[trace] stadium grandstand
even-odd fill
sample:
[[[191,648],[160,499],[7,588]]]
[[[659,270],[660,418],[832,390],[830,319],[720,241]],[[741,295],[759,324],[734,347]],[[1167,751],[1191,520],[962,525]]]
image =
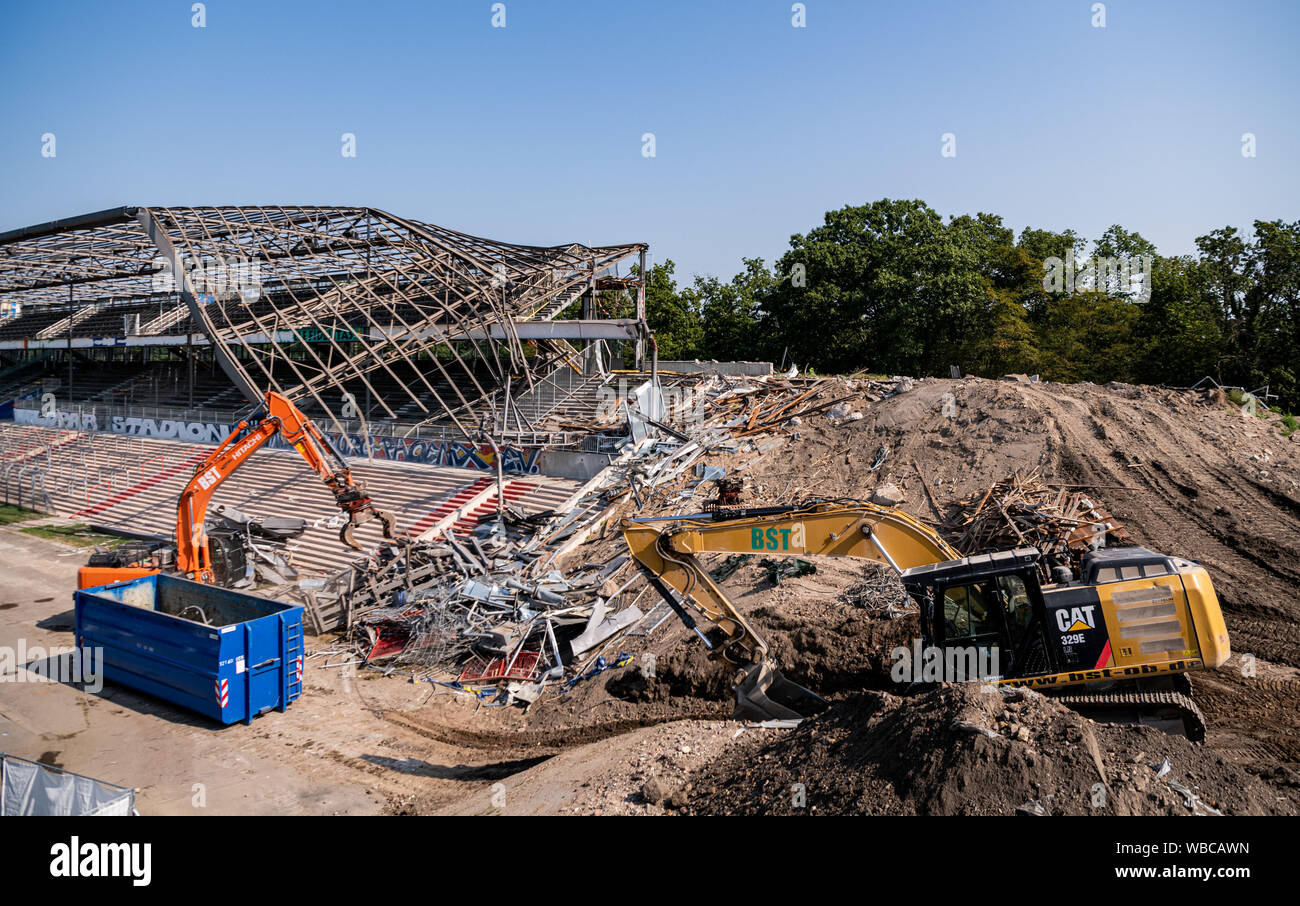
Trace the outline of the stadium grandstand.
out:
[[[487,427],[501,443],[528,448],[561,442],[565,418],[591,413],[596,389],[614,367],[645,368],[649,337],[644,315],[645,244],[529,246],[479,238],[371,208],[285,207],[123,207],[0,233],[0,405],[37,412],[40,425],[135,429],[141,424],[230,425],[268,390],[280,391],[326,428],[341,435],[474,441]],[[597,317],[601,310],[625,312],[625,317]]]
[[[126,207],[0,232],[0,497],[5,502],[124,534],[168,539],[174,526],[176,500],[198,463],[273,389],[296,402],[356,464],[356,471],[413,536],[470,531],[482,515],[507,504],[523,515],[547,511],[570,496],[588,476],[562,466],[542,469],[544,453],[600,468],[620,438],[603,436],[600,423],[616,373],[621,401],[655,372],[653,343],[644,318],[646,244],[529,246],[484,239],[370,208],[282,207]],[[213,504],[251,513],[301,516],[310,529],[291,546],[298,567],[321,573],[339,569],[355,554],[339,546],[331,497],[292,451],[272,448],[222,486]],[[361,533],[369,543],[379,540],[374,523]]]

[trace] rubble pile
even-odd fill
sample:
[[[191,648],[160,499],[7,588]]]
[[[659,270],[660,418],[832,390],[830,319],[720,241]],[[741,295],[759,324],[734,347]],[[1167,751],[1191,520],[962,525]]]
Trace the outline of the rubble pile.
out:
[[[863,401],[876,402],[890,395],[909,391],[913,385],[912,378],[896,377],[887,380],[828,378],[798,378],[794,370],[785,374],[771,375],[761,379],[730,379],[716,374],[698,393],[713,421],[729,431],[734,438],[750,437],[784,428],[797,428],[809,416],[823,412],[832,420],[858,421],[863,418],[862,412],[853,408],[851,404]]]
[[[1066,486],[1043,484],[1037,468],[1027,472],[1017,472],[982,491],[955,503],[945,526],[962,552],[968,554],[1033,546],[1041,550],[1045,569],[1055,565],[1067,565],[1077,570],[1080,557],[1089,550],[1099,547],[1132,544],[1130,535],[1111,514],[1100,506],[1095,495],[1070,489]]]
[[[1136,815],[1296,814],[1296,795],[1280,796],[1257,778],[1203,746],[1144,726],[1097,724],[1033,690],[954,683],[914,697],[866,691],[835,703],[828,711],[779,736],[748,734],[694,776],[689,811],[705,814],[827,814]]]
[[[545,690],[564,692],[580,679],[631,660],[616,644],[626,634],[650,634],[672,615],[668,605],[651,592],[617,539],[615,521],[619,515],[684,515],[736,502],[742,482],[721,466],[705,465],[706,455],[754,451],[757,437],[818,413],[846,421],[862,415],[848,406],[849,400],[877,399],[910,389],[910,378],[885,381],[803,378],[793,372],[761,376],[712,375],[635,387],[618,400],[626,435],[604,439],[611,463],[555,510],[525,518],[504,502],[472,532],[443,531],[437,538],[408,539],[383,548],[326,580],[301,580],[296,586],[315,631],[342,630],[346,652],[362,664],[389,672],[402,671],[477,694],[531,703]],[[613,536],[590,561],[564,572],[556,565],[597,533]],[[776,580],[799,564],[771,563]]]
[[[396,556],[371,573],[351,604],[351,636],[366,648],[365,662],[433,672],[455,672],[455,681],[462,684],[531,683],[538,694],[545,680],[561,680],[582,675],[611,639],[643,620],[645,615],[634,603],[620,608],[611,604],[624,590],[609,585],[627,563],[627,556],[584,568],[569,577],[552,568],[533,580],[521,579],[531,561],[523,545],[485,534],[482,539],[472,536],[464,543],[449,535],[443,543],[418,543],[401,547]],[[529,688],[511,688],[511,694],[528,701]]]
[[[562,692],[580,679],[628,661],[626,656],[610,650],[618,637],[641,626],[650,616],[665,617],[665,608],[638,609],[635,595],[624,594],[640,577],[629,568],[630,559],[625,553],[566,573],[549,565],[560,548],[571,540],[575,522],[554,512],[522,518],[506,512],[506,518],[491,517],[467,535],[446,531],[436,540],[408,540],[387,546],[310,593],[320,610],[321,601],[337,601],[346,649],[362,664],[389,672],[398,670],[482,697],[532,703],[549,684]],[[578,512],[582,500],[570,504]]]
[[[868,612],[874,618],[894,619],[918,612],[915,603],[907,593],[896,574],[882,564],[870,569],[867,576],[844,589],[839,599],[845,603]]]

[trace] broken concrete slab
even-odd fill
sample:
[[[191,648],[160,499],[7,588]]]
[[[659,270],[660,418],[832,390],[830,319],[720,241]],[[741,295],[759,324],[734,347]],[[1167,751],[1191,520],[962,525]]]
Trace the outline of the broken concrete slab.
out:
[[[878,486],[872,494],[871,502],[878,505],[892,507],[898,506],[905,502],[906,496],[897,486],[889,482],[885,482]]]

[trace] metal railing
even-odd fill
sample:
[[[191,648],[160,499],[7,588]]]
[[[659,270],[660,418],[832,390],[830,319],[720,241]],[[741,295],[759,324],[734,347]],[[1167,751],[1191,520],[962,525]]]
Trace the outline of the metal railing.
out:
[[[51,492],[74,500],[83,499],[87,508],[107,499],[121,489],[136,485],[166,468],[167,454],[151,450],[140,438],[26,425],[28,431],[0,431],[0,452],[4,453],[0,466],[0,495],[6,503],[52,511]],[[98,495],[93,492],[102,489],[105,493]]]
[[[37,462],[6,463],[0,471],[0,485],[5,503],[42,512],[51,512],[53,508],[46,487],[47,467]],[[24,483],[30,487],[30,493],[24,494]]]

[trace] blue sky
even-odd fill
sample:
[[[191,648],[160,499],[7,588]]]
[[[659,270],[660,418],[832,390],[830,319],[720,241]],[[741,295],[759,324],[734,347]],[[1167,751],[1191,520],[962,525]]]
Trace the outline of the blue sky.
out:
[[[1108,2],[1105,28],[1092,28],[1092,0],[1021,2],[806,2],[806,28],[791,27],[791,2],[575,2],[506,0],[506,28],[492,28],[492,0],[420,3],[210,0],[204,29],[191,27],[191,2],[6,2],[0,12],[0,230],[125,204],[365,204],[479,235],[531,244],[649,241],[653,260],[675,259],[680,277],[702,272],[730,278],[746,255],[772,259],[830,209],[885,197],[921,197],[945,215],[989,210],[1013,227],[1073,228],[1091,238],[1114,222],[1139,231],[1167,253],[1192,251],[1195,237],[1222,225],[1300,216],[1300,5],[1292,2]],[[955,133],[957,157],[941,157],[941,134]],[[1257,157],[1241,156],[1243,132],[1256,134]],[[344,132],[356,134],[356,158],[339,153]],[[57,157],[41,156],[44,133],[55,134]],[[655,133],[655,157],[642,157],[642,134]]]

